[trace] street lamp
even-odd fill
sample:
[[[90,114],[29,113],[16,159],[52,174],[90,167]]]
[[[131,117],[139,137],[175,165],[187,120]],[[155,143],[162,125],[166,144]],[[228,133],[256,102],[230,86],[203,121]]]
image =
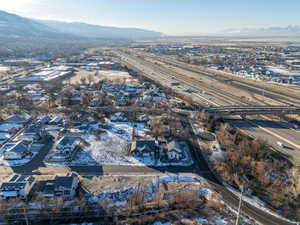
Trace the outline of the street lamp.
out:
[[[241,210],[242,200],[244,188],[242,184],[241,190],[239,202],[238,211],[237,217],[235,225],[238,225],[239,223],[240,212]]]

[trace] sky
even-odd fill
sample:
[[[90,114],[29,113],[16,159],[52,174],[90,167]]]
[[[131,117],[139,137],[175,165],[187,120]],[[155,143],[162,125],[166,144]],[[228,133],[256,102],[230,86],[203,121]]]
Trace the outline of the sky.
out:
[[[251,28],[294,25],[300,25],[300,0],[192,0],[0,0],[0,9],[26,17],[74,22],[83,22],[101,25],[124,27],[133,27],[149,29],[172,35],[194,35],[211,33],[231,29]]]

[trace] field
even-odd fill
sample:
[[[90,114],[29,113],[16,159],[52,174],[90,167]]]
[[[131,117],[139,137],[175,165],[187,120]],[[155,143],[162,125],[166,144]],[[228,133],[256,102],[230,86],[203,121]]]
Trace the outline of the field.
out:
[[[107,79],[111,80],[118,79],[127,79],[131,78],[131,76],[125,72],[117,71],[101,71],[103,70],[95,71],[88,71],[80,69],[79,69],[73,77],[66,81],[65,82],[65,83],[78,84],[82,82],[82,80],[84,80],[88,81],[89,79],[93,82],[99,82],[100,80]]]

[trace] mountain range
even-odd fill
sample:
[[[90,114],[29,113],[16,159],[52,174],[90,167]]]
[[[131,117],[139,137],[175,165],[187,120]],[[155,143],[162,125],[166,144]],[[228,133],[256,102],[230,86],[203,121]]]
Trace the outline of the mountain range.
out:
[[[23,17],[0,10],[0,43],[19,41],[46,40],[67,40],[111,39],[132,39],[155,38],[163,36],[162,33],[149,30],[134,28],[123,28],[104,26],[90,24],[77,22],[67,22],[43,20],[39,20]],[[218,36],[293,36],[300,35],[300,26],[289,26],[285,27],[254,28],[228,29],[217,33]]]
[[[160,37],[162,34],[158,32],[147,30],[135,28],[123,28],[103,26],[74,22],[73,23],[54,21],[38,20],[22,17],[15,14],[10,13],[0,10],[0,39],[2,40],[25,39],[23,40],[38,39],[46,39],[50,40],[65,39],[84,39],[88,38],[93,39],[129,39],[152,38]]]

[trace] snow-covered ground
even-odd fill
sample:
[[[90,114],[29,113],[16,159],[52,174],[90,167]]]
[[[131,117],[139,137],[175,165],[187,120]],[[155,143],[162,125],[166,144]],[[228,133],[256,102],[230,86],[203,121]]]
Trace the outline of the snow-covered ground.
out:
[[[275,212],[271,210],[267,207],[265,202],[261,200],[257,197],[252,195],[249,195],[245,196],[244,194],[243,199],[243,200],[271,214],[287,221],[291,222],[295,222],[296,221],[292,221],[281,216]],[[222,149],[220,145],[217,141],[215,141],[212,146],[211,151],[212,149],[212,153],[209,157],[210,162],[211,161],[218,160],[223,160],[225,155],[225,153]],[[225,183],[223,183],[225,187],[233,193],[238,196],[240,195],[240,192],[234,188],[229,185]]]
[[[293,221],[283,217],[277,213],[273,211],[266,206],[266,203],[257,197],[252,195],[248,196],[243,195],[243,201],[247,202],[252,205],[265,211],[272,215],[285,220],[289,222],[297,224],[296,223],[296,221]],[[233,193],[238,196],[240,196],[240,192],[231,186],[227,184],[224,184],[225,187]]]
[[[168,182],[166,183],[171,182],[178,182],[176,183],[183,182],[193,182],[199,184],[203,183],[201,181],[201,180],[194,176],[162,176],[158,178],[161,180],[159,181]]]
[[[183,157],[180,161],[174,161],[174,162],[169,160],[167,161],[162,161],[162,157],[157,161],[156,166],[190,166],[194,163],[192,157],[190,153],[188,144],[187,143],[183,141],[184,142],[180,142],[181,146],[181,149],[184,156]]]
[[[225,156],[225,152],[222,149],[219,143],[217,142],[219,141],[215,141],[212,146],[212,153],[210,157],[211,162],[212,161],[217,160],[224,160]]]
[[[84,148],[83,151],[95,161],[99,164],[114,165],[142,165],[154,165],[154,160],[152,157],[138,158],[128,155],[127,150],[127,146],[131,143],[132,139],[133,129],[135,129],[135,134],[145,138],[151,138],[144,133],[147,131],[143,123],[117,122],[110,122],[109,125],[111,127],[97,137],[93,135],[88,134],[81,136],[91,145]]]
[[[22,125],[14,123],[4,123],[0,124],[0,131],[3,132],[8,132],[13,129],[19,129],[23,127]]]
[[[32,146],[31,153],[31,154],[26,156],[22,159],[18,160],[5,160],[4,157],[4,151],[0,151],[0,165],[9,166],[21,166],[26,164],[30,162],[39,152],[44,146],[45,145],[36,143]]]
[[[110,128],[106,132],[101,134],[98,141],[95,136],[87,135],[81,136],[90,143],[90,146],[85,148],[84,151],[96,161],[100,164],[115,165],[123,165],[146,166],[164,166],[175,165],[182,166],[191,165],[193,162],[189,154],[188,153],[185,161],[172,163],[157,161],[156,163],[154,157],[150,155],[146,157],[135,157],[128,155],[127,150],[127,145],[131,143],[132,139],[133,130],[134,128],[134,134],[146,139],[151,137],[145,133],[149,130],[146,129],[144,123],[118,122],[109,122]]]
[[[4,159],[4,155],[2,154],[0,154],[0,165],[9,166],[21,166],[26,164],[30,162],[38,153],[39,152],[33,152],[33,154],[27,156],[22,159],[18,160],[6,160]]]
[[[89,201],[93,203],[97,203],[105,201],[108,202],[111,207],[123,207],[127,205],[127,201],[132,194],[138,191],[143,193],[145,201],[149,202],[154,200],[156,196],[160,189],[160,184],[165,183],[174,183],[180,186],[180,182],[184,183],[183,187],[187,190],[196,190],[200,195],[204,197],[208,200],[212,199],[217,201],[218,200],[215,196],[215,192],[208,188],[203,186],[203,182],[202,182],[201,178],[194,176],[166,176],[156,177],[156,176],[146,184],[139,186],[126,186],[124,183],[124,188],[118,189],[112,189],[102,190],[97,194],[91,194]]]
[[[152,224],[153,225],[173,225],[169,222],[162,222],[158,221]]]
[[[128,200],[132,194],[136,193],[138,191],[142,193],[143,193],[145,201],[150,202],[148,201],[153,201],[155,197],[155,195],[158,191],[158,185],[154,182],[144,186],[136,186],[128,187],[121,189],[119,189],[103,190],[100,194],[91,196],[88,200],[93,203],[106,202],[108,203],[110,207],[123,207],[127,205],[128,204]]]
[[[143,123],[119,122],[108,122],[109,128],[102,133],[98,136],[90,133],[81,134],[81,138],[86,141],[89,145],[84,148],[76,154],[75,158],[70,162],[46,163],[53,165],[77,165],[75,166],[86,165],[149,165],[153,165],[153,160],[147,158],[143,159],[138,159],[128,155],[126,151],[127,146],[132,141],[133,126],[135,130],[135,134],[145,138],[149,137],[145,133],[146,129]],[[95,124],[93,128],[98,128]]]
[[[233,216],[231,215],[224,215],[221,214],[217,215],[208,215],[191,218],[186,218],[188,217],[178,215],[179,219],[181,223],[179,224],[187,224],[214,225],[230,225],[234,224],[235,219],[231,217]],[[165,222],[159,221],[155,221],[157,222],[152,223],[152,225],[170,225],[177,224],[179,223],[175,223],[164,221]],[[249,224],[247,225],[254,224],[250,222],[245,218],[241,218],[240,224]]]
[[[105,131],[98,136],[91,133],[82,134],[80,137],[88,143],[82,150],[78,152],[74,159],[70,162],[46,162],[47,164],[56,165],[81,166],[88,165],[111,165],[134,166],[188,166],[193,164],[193,160],[188,151],[185,151],[186,158],[179,162],[164,162],[154,159],[154,155],[150,155],[142,157],[136,157],[128,154],[127,148],[132,141],[133,133],[143,139],[154,139],[145,133],[148,131],[144,123],[122,122],[115,122],[107,121],[108,128],[104,130]]]

